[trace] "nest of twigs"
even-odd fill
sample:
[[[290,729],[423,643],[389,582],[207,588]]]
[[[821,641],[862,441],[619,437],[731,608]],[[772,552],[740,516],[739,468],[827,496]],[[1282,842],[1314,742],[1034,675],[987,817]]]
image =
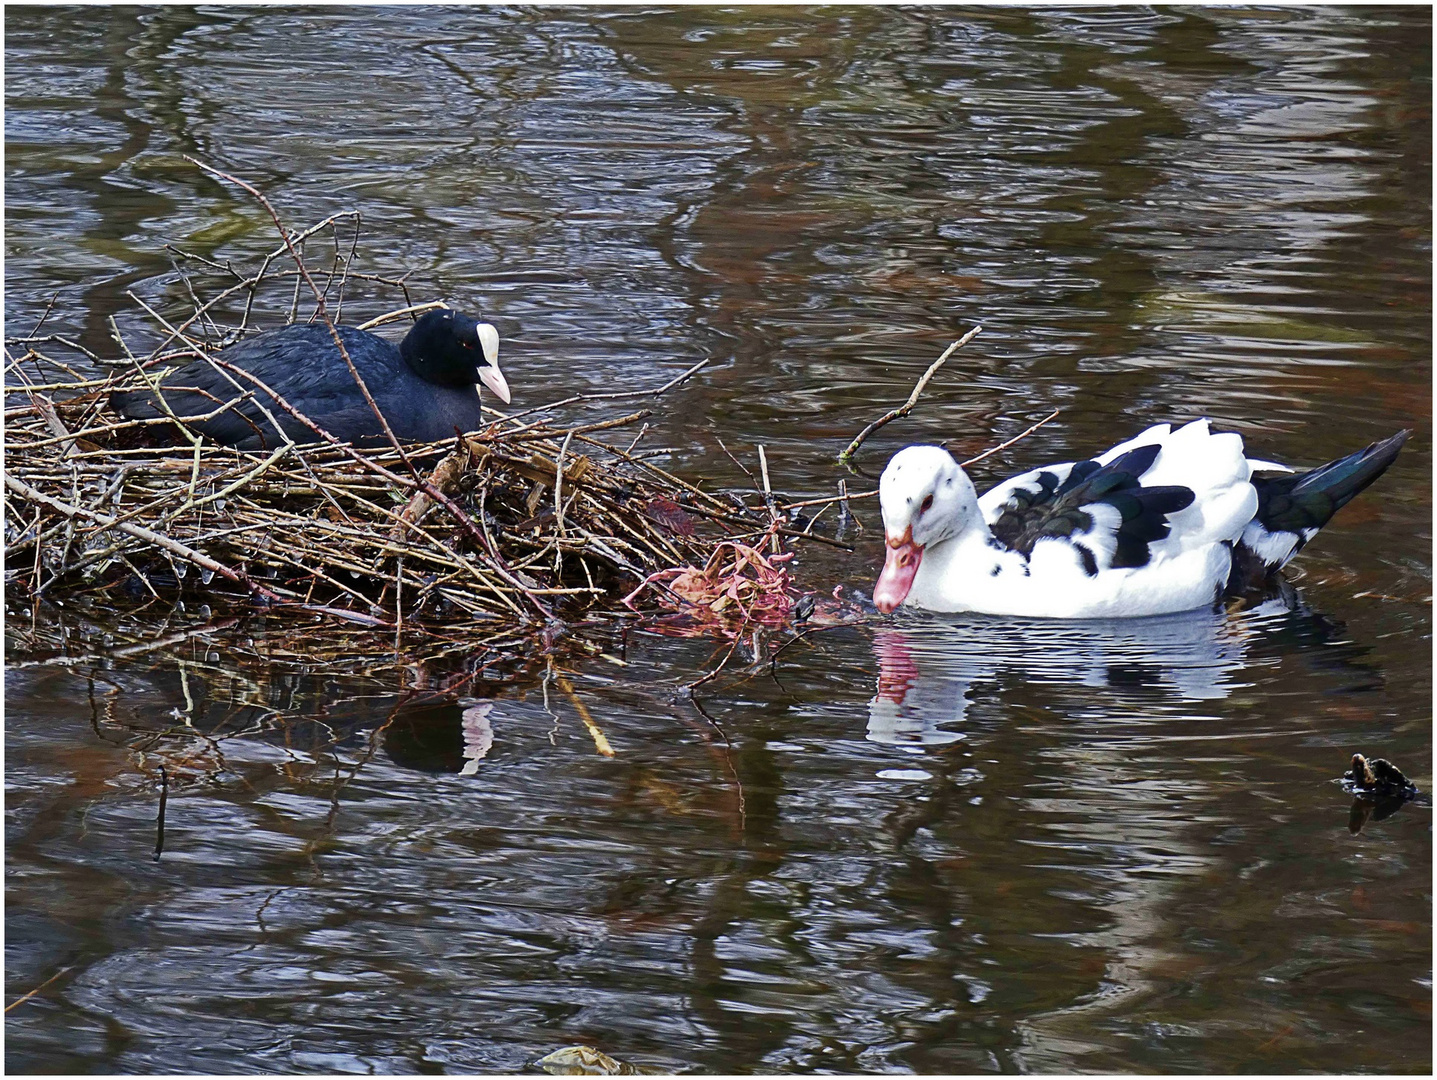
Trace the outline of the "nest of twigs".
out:
[[[794,529],[774,510],[704,491],[661,469],[636,449],[647,409],[594,421],[595,403],[654,396],[690,376],[701,364],[655,391],[574,397],[512,417],[496,412],[488,428],[439,443],[370,452],[330,441],[249,453],[211,444],[166,420],[129,420],[112,410],[111,393],[140,385],[145,373],[211,353],[246,335],[264,289],[279,290],[292,320],[300,318],[301,281],[315,292],[310,317],[337,317],[337,299],[367,287],[395,286],[391,313],[362,325],[409,317],[419,308],[401,282],[353,270],[356,244],[341,244],[337,216],[287,238],[252,274],[173,248],[176,274],[165,297],[135,303],[160,343],[146,352],[134,352],[112,320],[119,356],[102,356],[61,335],[33,333],[6,342],[4,461],[7,595],[61,600],[83,594],[117,606],[200,590],[210,603],[227,598],[274,607],[298,607],[370,625],[544,620],[581,614],[599,604],[613,611],[644,581],[649,586],[630,600],[674,609],[713,602],[690,596],[683,567],[709,567],[721,544],[760,545]],[[326,234],[334,233],[333,264],[317,275],[304,268],[303,242]],[[742,609],[790,602],[759,598],[745,584]],[[168,426],[174,444],[155,446],[157,429]],[[786,575],[768,584],[791,593]]]
[[[397,617],[546,617],[619,598],[658,571],[706,561],[714,545],[733,533],[763,534],[770,522],[692,487],[590,433],[638,423],[641,413],[590,426],[496,422],[489,430],[442,443],[374,453],[326,445],[288,445],[266,453],[248,453],[201,443],[182,449],[123,446],[136,423],[117,419],[99,399],[111,388],[88,383],[49,388],[86,391],[90,402],[52,404],[43,390],[5,389],[30,399],[30,407],[11,408],[5,434],[7,588],[55,598],[82,592],[131,601],[186,585],[239,591],[268,603],[323,606],[357,621],[389,621]]]

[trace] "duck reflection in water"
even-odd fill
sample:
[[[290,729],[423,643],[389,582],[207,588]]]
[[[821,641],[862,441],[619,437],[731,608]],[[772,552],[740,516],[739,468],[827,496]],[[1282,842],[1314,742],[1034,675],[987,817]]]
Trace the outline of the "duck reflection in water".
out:
[[[464,698],[453,699],[426,699],[397,706],[383,728],[385,751],[396,765],[424,772],[475,775],[493,746],[494,738],[491,716],[494,701]]]
[[[1222,699],[1244,684],[1242,671],[1272,655],[1300,649],[1317,666],[1342,668],[1347,689],[1370,688],[1380,677],[1359,659],[1367,650],[1343,641],[1343,625],[1304,608],[1290,588],[1254,608],[1234,613],[1206,610],[1140,619],[1082,620],[1025,620],[979,616],[923,616],[875,634],[874,645],[879,672],[876,692],[869,705],[868,740],[922,751],[963,740],[970,725],[968,712],[984,684],[1037,684],[1142,693],[1164,700],[1196,702]]]

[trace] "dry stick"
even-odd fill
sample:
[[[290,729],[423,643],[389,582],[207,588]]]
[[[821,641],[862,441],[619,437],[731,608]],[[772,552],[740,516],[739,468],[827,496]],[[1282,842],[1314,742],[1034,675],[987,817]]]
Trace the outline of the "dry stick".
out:
[[[757,480],[749,469],[731,452],[719,437],[715,435],[716,440],[725,453],[744,474],[748,477],[751,482],[756,482]]]
[[[574,433],[570,431],[566,436],[557,457],[554,488],[554,506],[556,525],[556,537],[561,540],[565,535],[562,496],[563,468],[564,459],[567,453]],[[562,548],[556,544],[554,573],[557,581],[562,571]]]
[[[615,753],[602,730],[593,719],[588,710],[579,697],[565,674],[555,671],[553,680],[568,697],[593,739],[596,749],[602,756],[613,757]]]
[[[44,982],[5,1007],[4,1012],[7,1013],[19,1005],[33,997],[61,976],[73,969],[74,965],[66,965]]]
[[[527,428],[492,435],[478,434],[466,437],[471,441],[482,443],[501,443],[547,441],[551,442],[561,432],[540,428],[537,424]],[[562,430],[565,435],[578,435],[625,426],[653,415],[651,410],[644,409],[616,418]],[[605,449],[614,449],[593,440],[585,440]]]
[[[334,264],[327,278],[324,292],[327,297],[336,271],[342,269],[336,298],[334,318],[336,322],[342,321],[342,309],[345,289],[348,279],[349,269],[358,244],[363,219],[356,215],[353,238],[350,255],[346,257],[341,254],[337,225],[333,226],[330,231],[335,245]]]
[[[983,460],[1011,446],[1035,432],[1044,425],[1058,416],[1061,410],[1055,409],[1054,411],[1018,435],[961,463],[964,468]]]
[[[27,336],[29,338],[34,338],[49,318],[58,300],[58,292],[55,292],[47,302],[45,310],[40,318]]]
[[[389,322],[396,321],[405,315],[410,315],[448,307],[447,301],[441,299],[420,304],[408,306],[388,312],[359,324],[357,329],[367,331]]]
[[[402,597],[403,555],[396,556],[394,581],[395,591],[395,651],[397,660],[401,647],[403,628]]]
[[[923,390],[931,379],[955,351],[981,332],[981,326],[975,326],[946,349],[942,355],[927,369],[915,386],[905,404],[891,411],[862,430],[838,456],[839,463],[851,469],[851,459],[865,440],[874,432],[896,419],[907,415],[915,406]]]
[[[705,358],[656,389],[589,394],[579,393],[564,399],[511,414],[503,414],[493,409],[489,409],[504,420],[512,420],[535,413],[554,409],[574,403],[583,402],[620,400],[638,397],[650,396],[657,397],[683,382],[707,366],[710,361]]]
[[[250,293],[241,319],[240,330],[244,329],[247,325],[255,293],[271,262],[287,251],[284,244],[265,256],[258,272],[223,291],[200,307],[153,351],[157,353],[207,313],[214,306],[240,290],[249,289]],[[359,216],[358,211],[350,210],[334,214],[295,235],[294,240],[301,241],[321,231],[341,218]],[[178,253],[188,258],[201,258],[176,248]]]
[[[770,518],[771,525],[775,527],[773,534],[770,539],[770,549],[772,555],[780,553],[782,546],[777,531],[779,518],[771,488],[765,449],[763,445],[758,444],[758,453],[762,477],[764,499]]]
[[[781,504],[781,510],[788,511],[800,508],[874,497],[880,493],[878,489],[856,493],[846,492],[846,480],[839,480],[840,485],[844,490],[838,496],[807,499]],[[959,464],[963,467],[967,467],[1011,447],[1060,415],[1061,410],[1055,410],[1019,434]]]
[[[199,254],[185,251],[172,243],[167,242],[162,245],[168,255],[191,261],[196,261],[212,269],[226,274],[240,281],[244,280],[244,276],[234,269],[232,262],[228,260],[223,264]]]
[[[873,497],[879,494],[878,489],[857,493],[846,492],[846,480],[840,480],[839,482],[843,489],[839,495],[827,497],[818,497],[781,504],[781,510],[788,511],[803,507],[827,505],[828,504]]]
[[[208,323],[210,335],[219,336],[219,329],[213,318],[209,316],[201,301],[195,292],[192,282],[188,274],[180,270],[179,265],[168,245],[166,245],[167,256],[176,275],[183,282],[191,302],[198,313],[203,312],[203,322]],[[113,315],[110,319],[113,323]]]
[[[808,525],[803,529],[803,536],[812,538],[812,531],[814,527],[823,514],[830,508],[826,506],[818,511],[809,521]]]
[[[645,423],[638,434],[634,438],[626,449],[626,453],[632,454],[635,448],[649,430],[649,425]]]
[[[10,368],[17,368],[27,360],[34,360],[38,369],[40,360],[64,371],[78,381],[85,377],[69,366],[51,357],[42,356],[31,347],[25,354],[17,359],[13,359],[7,367],[7,373]],[[93,362],[102,365],[113,362],[103,360],[90,350],[77,342],[58,334],[53,334],[39,339],[33,343],[57,342],[85,356]]]
[[[108,528],[112,527],[200,567],[219,574],[276,604],[329,614],[365,625],[387,628],[391,625],[379,619],[345,610],[291,600],[256,582],[246,574],[232,569],[208,556],[159,533],[82,507],[72,506],[54,499],[7,473],[4,478],[7,487],[31,503],[45,506],[68,517],[79,516]]]
[[[743,623],[722,660],[715,668],[696,680],[685,685],[691,696],[698,687],[717,677],[725,668],[731,659],[738,645],[744,638],[750,624],[750,618],[746,615]]]

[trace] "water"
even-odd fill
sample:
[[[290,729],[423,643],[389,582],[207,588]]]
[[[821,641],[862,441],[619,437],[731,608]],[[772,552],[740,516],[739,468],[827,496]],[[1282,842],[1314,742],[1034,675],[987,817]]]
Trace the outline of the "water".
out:
[[[712,366],[660,404],[649,439],[681,473],[747,486],[719,439],[752,469],[762,442],[780,487],[796,496],[832,492],[836,451],[975,321],[984,333],[951,360],[913,415],[875,435],[857,459],[871,473],[901,444],[942,438],[967,455],[1012,437],[1056,407],[1060,418],[975,470],[977,482],[1097,450],[1154,421],[1209,414],[1276,459],[1315,464],[1407,426],[1415,433],[1397,464],[1302,554],[1291,594],[1251,612],[1076,625],[911,616],[812,635],[763,672],[690,701],[675,689],[715,662],[715,645],[632,633],[612,646],[625,663],[565,660],[574,690],[617,751],[605,759],[542,657],[517,655],[472,678],[476,657],[391,656],[381,642],[345,646],[325,669],[302,671],[262,620],[185,638],[209,613],[9,610],[12,646],[42,637],[81,662],[43,664],[12,648],[7,676],[7,1003],[41,987],[6,1016],[6,1067],[37,1072],[522,1070],[555,1047],[583,1042],[644,1066],[712,1071],[1430,1071],[1432,837],[1427,803],[1362,820],[1335,782],[1354,749],[1389,757],[1431,789],[1431,33],[1427,9],[354,9],[19,9],[6,17],[6,333],[24,333],[56,298],[48,325],[109,356],[111,315],[128,337],[146,333],[125,292],[178,301],[162,244],[250,263],[275,244],[265,212],[183,161],[191,153],[258,182],[292,224],[359,207],[363,265],[480,311],[499,326],[518,408],[575,390],[648,387],[708,356]],[[804,552],[804,580],[869,589],[881,554],[872,507],[855,553]],[[153,857],[161,759],[172,771],[162,857]],[[146,653],[124,646],[162,622],[171,642]]]

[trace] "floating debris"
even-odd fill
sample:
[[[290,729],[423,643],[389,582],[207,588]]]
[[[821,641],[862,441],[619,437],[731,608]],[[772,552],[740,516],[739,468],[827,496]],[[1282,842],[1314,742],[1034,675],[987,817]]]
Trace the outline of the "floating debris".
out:
[[[1381,758],[1368,758],[1357,752],[1352,758],[1351,767],[1342,776],[1343,789],[1354,796],[1349,818],[1349,831],[1355,835],[1370,821],[1381,821],[1392,815],[1405,804],[1421,795],[1419,789],[1391,762]]]
[[[641,1067],[617,1060],[590,1046],[578,1045],[557,1050],[536,1061],[536,1064],[552,1075],[662,1075],[666,1070]]]
[[[1343,774],[1344,788],[1355,795],[1366,796],[1376,799],[1409,799],[1417,796],[1419,791],[1416,785],[1407,779],[1395,765],[1383,758],[1368,758],[1357,752],[1352,758],[1350,769]]]

